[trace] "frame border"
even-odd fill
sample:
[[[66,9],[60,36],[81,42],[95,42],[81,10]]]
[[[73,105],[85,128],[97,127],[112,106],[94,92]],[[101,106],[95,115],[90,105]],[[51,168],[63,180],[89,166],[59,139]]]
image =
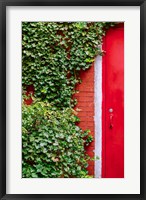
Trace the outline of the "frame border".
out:
[[[0,121],[0,180],[0,199],[5,200],[9,200],[14,199],[12,200],[21,199],[25,200],[39,199],[37,200],[44,199],[50,199],[62,200],[66,198],[71,199],[89,199],[95,198],[105,200],[112,198],[130,200],[128,199],[146,200],[146,192],[145,188],[146,176],[146,146],[146,138],[145,134],[146,130],[146,123],[144,123],[146,120],[146,91],[145,93],[146,87],[146,58],[145,60],[146,51],[146,0],[85,0],[42,0],[44,1],[36,0],[29,0],[31,1],[25,0],[0,0],[0,56],[1,54],[0,61]],[[140,194],[47,194],[20,194],[22,195],[16,194],[6,194],[6,133],[6,7],[9,6],[140,6],[140,86],[141,84],[140,91],[140,137],[140,153],[141,151],[140,158]]]

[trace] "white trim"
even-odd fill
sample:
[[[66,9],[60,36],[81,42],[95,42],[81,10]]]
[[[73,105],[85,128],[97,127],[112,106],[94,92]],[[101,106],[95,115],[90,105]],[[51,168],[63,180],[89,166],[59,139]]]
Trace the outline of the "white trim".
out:
[[[102,160],[101,151],[102,153],[102,118],[101,120],[102,114],[102,56],[97,56],[95,60],[94,67],[94,102],[94,106],[95,114],[94,118],[95,126],[95,156],[98,156],[99,158],[99,160],[96,160],[95,163],[95,178],[101,178],[101,174]]]

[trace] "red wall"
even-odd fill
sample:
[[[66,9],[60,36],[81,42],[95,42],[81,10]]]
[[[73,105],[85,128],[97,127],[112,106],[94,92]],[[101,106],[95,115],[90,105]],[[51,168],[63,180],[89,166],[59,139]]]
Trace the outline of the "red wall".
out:
[[[78,116],[80,119],[80,121],[78,125],[84,130],[88,129],[92,130],[90,134],[94,137],[94,64],[93,64],[90,69],[89,69],[80,73],[81,80],[82,78],[82,83],[77,85],[76,90],[80,90],[78,91],[80,92],[74,95],[77,99],[78,100],[78,104],[76,105],[75,110],[78,108],[82,110],[78,112]],[[93,157],[94,155],[94,140],[88,147],[86,147],[87,154]],[[94,161],[89,161],[88,172],[89,170],[89,175],[94,175]]]

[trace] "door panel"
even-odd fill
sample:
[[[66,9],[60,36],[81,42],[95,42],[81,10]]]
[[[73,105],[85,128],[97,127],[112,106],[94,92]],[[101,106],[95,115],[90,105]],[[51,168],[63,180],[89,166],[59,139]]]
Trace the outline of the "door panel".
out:
[[[103,137],[102,144],[102,178],[124,178],[124,26],[122,23],[120,26],[109,29],[104,39],[103,48],[106,52],[103,58],[103,64],[102,62],[103,70],[103,74],[102,81],[103,79],[102,88],[103,93],[102,112],[102,139]]]

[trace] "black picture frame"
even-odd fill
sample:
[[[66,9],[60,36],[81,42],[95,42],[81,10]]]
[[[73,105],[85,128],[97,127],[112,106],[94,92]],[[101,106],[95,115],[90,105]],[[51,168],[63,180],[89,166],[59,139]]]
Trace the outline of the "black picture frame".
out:
[[[146,118],[146,58],[145,60],[146,52],[146,0],[85,0],[32,0],[29,1],[25,0],[0,0],[0,62],[1,60],[0,69],[0,198],[4,200],[11,199],[15,200],[16,199],[30,200],[33,199],[61,199],[59,200],[68,199],[91,199],[93,198],[105,200],[110,198],[130,200],[130,199],[141,200],[146,200],[146,183],[145,185],[146,179],[146,122],[145,124]],[[140,6],[140,86],[140,146],[140,194],[47,194],[6,194],[6,183],[7,185],[6,178],[6,7],[9,6]],[[133,179],[134,182],[134,176]]]

